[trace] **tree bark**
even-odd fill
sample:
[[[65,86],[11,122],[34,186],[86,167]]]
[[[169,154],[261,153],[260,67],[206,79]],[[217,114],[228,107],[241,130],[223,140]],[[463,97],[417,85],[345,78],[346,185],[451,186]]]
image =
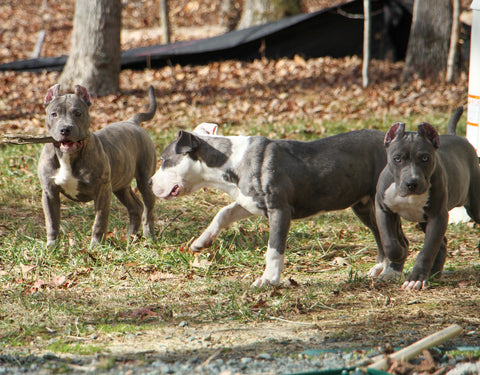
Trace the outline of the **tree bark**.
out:
[[[165,45],[166,44],[170,43],[171,39],[170,25],[169,18],[169,7],[168,0],[160,0],[160,20],[162,37],[162,41]]]
[[[438,78],[440,73],[443,79],[447,64],[447,58],[449,49],[450,33],[452,22],[452,5],[450,0],[415,0],[413,12],[413,20],[407,50],[406,62],[403,74],[403,80],[407,80],[411,77],[413,73],[417,73],[421,78]]]
[[[241,17],[236,29],[241,29],[252,26],[278,20],[296,14],[300,13],[301,9],[300,0],[245,0],[243,7]]]
[[[120,44],[121,14],[121,0],[76,0],[74,20],[70,53],[60,79],[61,85],[71,87],[75,84],[79,84],[87,88],[92,95],[104,95],[119,92],[119,78],[121,53]]]
[[[368,69],[370,60],[370,46],[371,26],[371,22],[370,18],[371,14],[370,9],[370,0],[364,0],[364,31],[363,50],[363,54],[362,77],[362,83],[364,88],[368,87],[369,83]]]
[[[453,0],[453,12],[451,34],[449,51],[447,63],[446,80],[448,82],[453,82],[456,71],[455,73],[455,64],[458,52],[459,30],[460,19],[459,21],[460,13],[460,9],[461,7],[460,0]]]

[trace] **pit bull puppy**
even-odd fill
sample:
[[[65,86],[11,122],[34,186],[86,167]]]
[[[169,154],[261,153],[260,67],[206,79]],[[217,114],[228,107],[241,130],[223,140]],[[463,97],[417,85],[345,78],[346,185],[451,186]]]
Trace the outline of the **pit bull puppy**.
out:
[[[152,119],[156,110],[156,104],[153,87],[148,88],[150,105],[147,112],[135,114],[130,120],[112,124],[95,133],[90,131],[91,120],[89,115],[90,97],[86,89],[76,84],[74,94],[59,95],[59,84],[48,89],[45,99],[47,129],[56,142],[44,145],[38,165],[38,174],[43,191],[42,200],[45,217],[47,234],[47,247],[56,247],[60,223],[60,193],[75,201],[81,202],[94,201],[95,211],[95,220],[92,230],[91,247],[97,245],[103,238],[107,230],[112,191],[127,209],[129,216],[129,234],[135,234],[143,218],[143,229],[144,235],[154,236],[154,209],[155,197],[148,182],[156,169],[156,156],[154,144],[146,132],[138,124]],[[131,189],[132,178],[137,180],[137,185],[143,199],[143,204]]]
[[[202,235],[191,244],[191,249],[196,252],[211,245],[220,231],[236,221],[255,215],[263,215],[269,219],[270,232],[264,274],[251,285],[257,287],[278,284],[284,264],[284,253],[291,220],[308,217],[318,213],[351,207],[363,223],[371,229],[379,247],[381,246],[375,221],[374,200],[377,179],[386,162],[386,155],[382,145],[383,133],[375,130],[359,130],[309,142],[289,140],[273,140],[258,136],[216,136],[216,124],[202,124],[193,132],[180,131],[176,140],[167,146],[161,155],[161,165],[151,180],[153,191],[159,198],[172,199],[192,192],[203,187],[217,188],[229,194],[236,201],[220,210]]]
[[[476,152],[467,140],[456,135],[456,126],[464,108],[459,108],[450,121],[447,134],[439,136],[434,127],[427,123],[420,123],[417,132],[406,132],[404,123],[398,122],[392,125],[384,139],[388,161],[387,165],[379,177],[376,196],[376,216],[384,251],[379,247],[377,263],[370,271],[369,275],[374,277],[379,276],[384,279],[401,277],[405,260],[408,254],[408,242],[401,228],[401,217],[411,221],[419,222],[422,229],[425,233],[424,245],[417,257],[412,271],[401,287],[407,290],[419,290],[428,286],[428,276],[441,276],[447,252],[445,235],[450,209],[463,206],[474,221],[480,224],[480,170]]]

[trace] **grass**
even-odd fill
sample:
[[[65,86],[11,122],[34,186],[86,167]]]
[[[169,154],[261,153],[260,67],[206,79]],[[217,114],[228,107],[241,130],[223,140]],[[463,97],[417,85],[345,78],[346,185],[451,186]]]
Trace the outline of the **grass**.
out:
[[[318,322],[333,338],[346,340],[361,336],[363,332],[374,331],[378,334],[392,330],[392,315],[399,330],[414,326],[428,330],[431,326],[460,321],[477,327],[479,270],[478,259],[474,249],[478,238],[477,228],[467,224],[450,227],[448,233],[450,255],[446,266],[447,276],[421,295],[400,293],[395,283],[377,284],[365,276],[375,261],[375,243],[370,233],[349,210],[324,214],[291,223],[284,278],[290,279],[290,285],[264,290],[249,289],[250,283],[262,273],[268,234],[268,221],[263,218],[247,219],[222,232],[211,248],[200,254],[198,266],[187,248],[188,242],[199,234],[220,207],[231,201],[224,193],[208,190],[171,202],[158,201],[156,208],[158,239],[154,241],[143,239],[131,244],[126,237],[127,218],[125,209],[113,198],[108,238],[105,244],[93,250],[88,248],[93,216],[93,206],[62,200],[62,232],[60,246],[55,249],[45,249],[45,234],[36,166],[41,146],[0,146],[0,349],[11,350],[33,347],[58,353],[93,354],[107,350],[109,338],[177,325],[182,321],[203,324],[237,322],[266,322],[276,318]],[[265,124],[254,129],[225,126],[219,130],[224,134],[239,132],[308,140],[333,134],[352,128],[370,127],[385,130],[393,120],[372,118],[356,124],[330,122],[317,129],[315,123]],[[407,262],[406,271],[411,268],[415,253],[422,247],[423,235],[410,223],[403,224],[411,243],[412,255]],[[152,135],[160,153],[164,145],[175,138],[176,128]],[[450,114],[438,114],[421,120],[444,125]],[[424,321],[418,318],[418,311],[408,306],[419,299],[422,313],[432,318]],[[403,120],[411,124],[420,122],[419,118],[411,117]],[[92,336],[99,338],[90,343]]]

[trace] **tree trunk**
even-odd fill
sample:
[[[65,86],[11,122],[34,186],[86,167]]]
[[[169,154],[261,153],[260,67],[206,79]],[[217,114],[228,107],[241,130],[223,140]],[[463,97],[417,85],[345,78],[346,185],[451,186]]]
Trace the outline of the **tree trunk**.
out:
[[[238,24],[237,29],[241,29],[252,26],[282,19],[283,18],[300,13],[301,9],[300,0],[245,0],[243,6],[242,13]]]
[[[370,48],[371,26],[371,19],[370,0],[364,0],[364,19],[363,54],[362,77],[362,84],[364,88],[368,87],[369,83],[368,69],[370,60]]]
[[[121,12],[121,0],[76,0],[72,38],[70,53],[60,79],[61,85],[71,87],[75,84],[79,84],[87,88],[92,95],[104,95],[119,92],[119,78],[121,53],[120,44]]]
[[[413,12],[413,20],[408,44],[405,68],[403,72],[403,79],[407,80],[413,73],[417,73],[421,78],[431,77],[438,78],[440,73],[443,78],[447,65],[447,60],[449,48],[450,34],[452,22],[452,5],[450,0],[415,0]]]
[[[455,76],[457,72],[455,70],[455,65],[458,53],[459,30],[460,18],[459,20],[461,7],[460,0],[453,0],[453,14],[452,23],[449,52],[447,61],[446,82],[453,82]]]
[[[160,0],[160,20],[162,39],[162,43],[166,44],[170,43],[171,39],[170,25],[169,18],[169,7],[168,0]]]

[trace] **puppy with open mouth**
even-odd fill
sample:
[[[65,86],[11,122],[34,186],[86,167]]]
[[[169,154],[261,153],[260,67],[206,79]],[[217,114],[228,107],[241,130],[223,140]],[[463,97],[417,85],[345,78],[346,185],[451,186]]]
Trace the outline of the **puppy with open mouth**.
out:
[[[75,201],[81,202],[94,201],[95,209],[95,219],[92,231],[91,247],[97,245],[103,238],[107,230],[112,193],[114,193],[121,203],[127,208],[130,222],[128,234],[135,234],[139,227],[143,217],[143,235],[154,236],[154,220],[153,211],[155,197],[148,182],[155,171],[156,161],[155,147],[147,132],[140,127],[140,123],[152,119],[156,110],[156,104],[153,87],[149,89],[150,106],[147,112],[135,114],[130,120],[112,124],[94,133],[90,131],[91,118],[89,112],[90,96],[84,87],[76,85],[73,93],[60,95],[58,84],[48,90],[45,99],[47,129],[56,142],[44,145],[38,165],[38,173],[43,190],[42,199],[47,231],[47,246],[51,247],[56,245],[60,226],[60,193]],[[137,182],[137,186],[143,198],[143,204],[131,189],[131,183],[134,177]]]
[[[289,140],[273,140],[259,136],[216,136],[217,124],[202,123],[192,132],[180,131],[176,140],[167,146],[161,155],[161,165],[151,180],[154,194],[161,198],[172,199],[191,193],[203,187],[217,188],[229,194],[235,201],[220,210],[205,231],[191,245],[191,249],[196,252],[211,245],[221,230],[236,221],[255,215],[267,216],[270,226],[270,233],[266,258],[266,267],[263,275],[254,282],[253,286],[259,287],[278,284],[284,264],[284,253],[291,220],[308,217],[318,213],[351,207],[363,223],[370,228],[375,237],[377,245],[381,247],[375,216],[374,200],[377,178],[387,162],[383,144],[384,133],[374,130],[359,130],[309,142]]]

